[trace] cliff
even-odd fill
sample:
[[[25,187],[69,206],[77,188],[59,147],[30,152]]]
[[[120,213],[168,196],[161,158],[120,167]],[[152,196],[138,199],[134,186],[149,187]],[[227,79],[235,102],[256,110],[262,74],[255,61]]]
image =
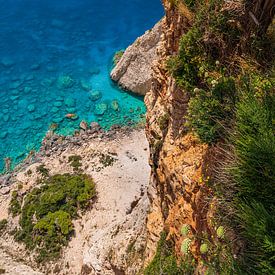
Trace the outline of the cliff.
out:
[[[161,30],[162,21],[160,21],[150,30],[140,37],[138,37],[134,43],[126,49],[122,56],[118,56],[117,64],[112,70],[110,75],[113,80],[118,83],[119,86],[124,89],[140,95],[145,95],[150,89],[152,78],[152,68],[151,64],[156,58],[156,49],[158,45],[160,40]]]
[[[275,140],[271,130],[274,102],[274,95],[272,75],[272,61],[274,56],[271,49],[273,29],[268,27],[273,18],[272,1],[254,1],[253,3],[237,1],[216,1],[198,5],[193,1],[177,1],[163,0],[166,15],[162,25],[161,40],[157,48],[157,57],[151,66],[153,70],[151,88],[145,97],[147,112],[146,132],[149,143],[151,172],[149,190],[150,210],[147,221],[148,238],[147,243],[147,262],[151,262],[144,274],[157,274],[161,260],[165,264],[160,268],[169,274],[204,274],[208,271],[212,274],[244,274],[249,270],[250,274],[274,271],[274,263],[272,259],[274,236],[271,229],[275,222],[272,213],[275,201],[267,196],[272,188],[274,156],[271,156]],[[268,20],[254,20],[265,13]],[[259,230],[258,223],[265,224],[266,228]],[[265,248],[265,238],[270,248]],[[256,46],[255,39],[260,43]],[[259,127],[256,131],[255,122]],[[266,120],[260,119],[266,115]],[[267,138],[269,145],[265,145]],[[253,238],[257,235],[257,241]]]
[[[192,16],[187,16],[181,13],[177,7],[171,5],[170,1],[164,1],[164,5],[166,12],[166,16],[162,27],[163,31],[161,43],[157,50],[158,57],[153,66],[153,79],[151,91],[146,95],[145,101],[147,108],[147,120],[146,131],[150,146],[151,183],[149,191],[149,195],[151,204],[151,210],[148,216],[147,228],[149,233],[148,240],[148,255],[150,260],[155,252],[156,243],[159,239],[160,233],[165,228],[169,233],[168,238],[174,239],[176,244],[175,248],[177,253],[180,253],[181,238],[180,233],[181,227],[185,224],[189,224],[194,232],[206,229],[207,225],[206,217],[208,212],[208,207],[204,205],[201,198],[207,191],[205,185],[201,180],[208,149],[207,145],[200,144],[197,139],[188,133],[185,126],[185,118],[189,98],[188,94],[178,87],[173,78],[167,71],[166,66],[167,58],[178,51],[180,37],[187,31],[191,24]],[[194,245],[194,250],[198,249]]]

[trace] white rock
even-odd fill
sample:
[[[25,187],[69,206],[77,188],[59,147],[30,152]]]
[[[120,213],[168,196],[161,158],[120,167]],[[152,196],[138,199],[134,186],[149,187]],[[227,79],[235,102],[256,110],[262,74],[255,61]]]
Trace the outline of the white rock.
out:
[[[124,89],[140,95],[145,95],[148,90],[150,89],[152,77],[152,62],[156,59],[157,53],[156,49],[159,44],[162,31],[162,19],[154,26],[152,30],[147,31],[144,35],[136,39],[136,41],[132,45],[128,47],[119,61],[112,71],[111,74],[111,78],[115,81]]]

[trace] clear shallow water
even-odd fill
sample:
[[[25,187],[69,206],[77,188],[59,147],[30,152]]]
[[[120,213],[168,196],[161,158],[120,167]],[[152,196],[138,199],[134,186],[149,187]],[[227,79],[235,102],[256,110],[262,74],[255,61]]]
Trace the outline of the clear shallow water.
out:
[[[125,48],[146,30],[152,27],[161,17],[163,13],[161,4],[159,0],[133,0],[129,1],[119,0],[66,0],[61,1],[51,0],[0,0],[0,135],[0,172],[3,168],[3,159],[11,156],[13,166],[26,157],[30,150],[37,150],[43,137],[51,125],[58,125],[57,132],[64,134],[72,134],[78,127],[81,120],[96,121],[106,128],[114,124],[129,124],[139,121],[146,111],[142,98],[134,97],[118,89],[109,79],[109,75],[112,65],[112,57],[116,51]],[[74,114],[73,119],[65,117],[68,114]]]

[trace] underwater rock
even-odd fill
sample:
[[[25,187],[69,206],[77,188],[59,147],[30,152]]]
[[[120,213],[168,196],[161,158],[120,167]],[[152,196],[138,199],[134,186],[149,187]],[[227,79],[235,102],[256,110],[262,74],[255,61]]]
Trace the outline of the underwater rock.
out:
[[[74,81],[70,76],[66,75],[61,75],[63,76],[59,76],[57,80],[57,87],[62,90],[63,89],[68,89],[74,86]]]
[[[57,123],[61,123],[64,119],[61,117],[54,117],[52,120],[53,122],[59,124]]]
[[[57,101],[54,103],[54,107],[61,107],[63,105],[61,101]]]
[[[30,104],[30,106],[29,104],[27,108],[29,112],[33,112],[35,110],[35,106],[32,104]]]
[[[53,84],[55,80],[52,78],[47,78],[41,81],[41,85],[45,87],[51,87]]]
[[[65,117],[72,120],[77,120],[78,119],[78,115],[74,113],[68,113],[68,115],[67,113]]]
[[[66,112],[69,113],[76,113],[76,108],[72,107],[70,108],[66,108]]]
[[[46,67],[46,69],[48,72],[52,72],[56,71],[56,68],[50,65]]]
[[[13,101],[17,101],[19,99],[19,95],[14,95],[10,97],[10,100]]]
[[[9,88],[11,90],[19,88],[22,84],[22,82],[18,80],[17,81],[13,81],[15,82],[10,83]]]
[[[71,98],[66,98],[64,102],[67,107],[75,107],[76,103],[75,99]]]
[[[99,91],[93,91],[89,93],[89,96],[92,101],[96,101],[100,99],[102,97],[102,93]]]
[[[7,57],[3,58],[2,58],[0,62],[1,65],[7,68],[9,68],[15,65],[15,62],[11,59]]]
[[[53,19],[51,22],[51,26],[55,28],[61,28],[61,29],[65,26],[65,22],[58,19]]]
[[[28,86],[27,86],[25,87],[24,88],[24,93],[30,93],[32,90],[32,88]]]
[[[53,107],[51,110],[52,113],[56,113],[60,110],[56,107]]]
[[[92,75],[96,75],[100,73],[100,69],[96,67],[93,67],[89,69],[89,73]]]
[[[3,139],[7,137],[8,133],[9,132],[4,131],[2,132],[0,132],[0,139]]]
[[[41,65],[38,63],[34,64],[29,68],[32,70],[39,70]]]
[[[113,100],[111,103],[111,108],[115,111],[119,111],[119,105],[117,100]]]
[[[59,96],[54,100],[59,101],[63,101],[65,99],[63,97]]]
[[[34,80],[34,76],[35,75],[31,74],[29,75],[24,79],[27,81],[29,81]]]
[[[90,91],[91,89],[91,87],[89,83],[84,80],[81,80],[80,83],[80,87],[85,91]]]
[[[150,88],[152,79],[152,65],[153,61],[157,59],[157,52],[156,50],[160,42],[160,38],[162,31],[162,20],[156,24],[152,30],[148,31],[142,36],[137,39],[132,45],[128,47],[121,58],[118,63],[114,68],[111,73],[111,78],[115,81],[124,89],[140,95],[145,95]]]
[[[105,103],[98,103],[100,104],[96,104],[94,113],[97,115],[103,115],[106,111],[108,107],[109,106]]]
[[[88,125],[86,121],[82,120],[80,123],[79,127],[81,127],[79,128],[85,131],[88,129]]]
[[[4,122],[8,122],[10,118],[11,117],[7,114],[3,116],[3,118]]]

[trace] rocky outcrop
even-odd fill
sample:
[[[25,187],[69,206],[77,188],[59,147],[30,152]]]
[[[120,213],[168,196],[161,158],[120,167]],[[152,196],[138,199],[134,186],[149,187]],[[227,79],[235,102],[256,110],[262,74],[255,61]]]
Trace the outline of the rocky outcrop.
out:
[[[0,229],[0,269],[5,270],[6,274],[28,274],[32,275],[39,274],[78,274],[104,275],[123,274],[137,274],[143,264],[143,258],[146,242],[146,221],[148,206],[147,188],[150,169],[148,162],[148,146],[144,131],[114,126],[108,132],[104,132],[97,123],[91,123],[90,127],[83,121],[81,130],[73,136],[63,137],[49,132],[44,140],[40,151],[26,160],[11,173],[0,177],[0,221],[7,219],[6,227]],[[14,231],[18,224],[19,217],[12,217],[9,213],[9,205],[13,191],[18,189],[18,182],[21,186],[20,193],[25,194],[35,186],[41,177],[36,168],[43,164],[50,171],[50,175],[69,173],[75,173],[74,169],[68,160],[70,156],[81,156],[81,168],[85,174],[92,176],[96,184],[97,197],[92,206],[84,213],[79,213],[78,219],[74,220],[74,235],[71,239],[68,246],[64,247],[61,258],[53,262],[46,262],[38,266],[34,259],[34,255],[25,249],[22,243],[15,242],[10,232]]]
[[[156,49],[159,44],[161,34],[162,22],[163,21],[159,21],[152,29],[148,31],[142,36],[136,39],[136,40],[132,45],[128,47],[119,61],[112,71],[111,74],[111,78],[116,82],[124,89],[140,95],[145,95],[149,90],[151,86],[152,76],[152,63],[156,58]]]
[[[207,145],[201,144],[197,139],[187,132],[185,126],[185,118],[189,98],[188,93],[178,87],[167,71],[165,66],[167,58],[177,52],[180,38],[190,27],[192,23],[192,16],[184,11],[184,7],[172,5],[170,0],[163,0],[166,13],[165,19],[162,23],[162,37],[157,49],[157,58],[153,64],[152,87],[145,97],[145,102],[147,106],[147,119],[146,132],[150,147],[151,181],[149,187],[149,197],[151,207],[147,223],[148,238],[147,243],[147,256],[148,262],[154,256],[156,245],[161,231],[165,230],[168,234],[168,238],[174,240],[176,254],[180,256],[180,248],[183,238],[180,233],[181,227],[186,224],[190,225],[192,233],[199,233],[207,229],[207,218],[209,214],[209,205],[205,204],[204,196],[209,192],[203,179],[210,169],[211,162],[209,150]],[[195,258],[199,256],[198,243],[191,243],[191,249]],[[205,163],[210,164],[207,169]]]

